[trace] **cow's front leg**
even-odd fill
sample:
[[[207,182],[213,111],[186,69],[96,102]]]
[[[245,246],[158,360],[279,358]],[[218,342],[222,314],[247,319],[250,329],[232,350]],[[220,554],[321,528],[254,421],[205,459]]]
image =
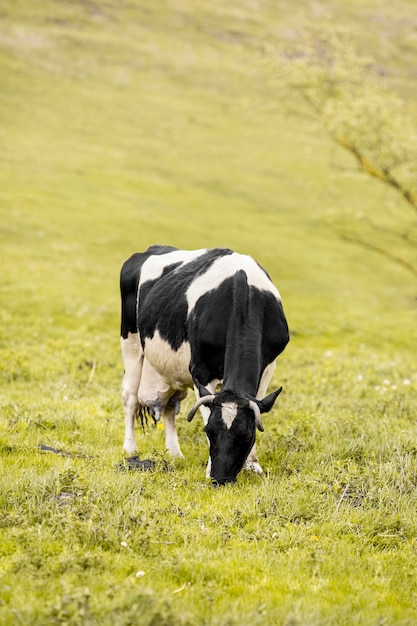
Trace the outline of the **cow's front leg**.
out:
[[[209,457],[206,469],[206,478],[209,479],[210,479],[211,475],[211,458],[209,454]]]
[[[244,468],[252,471],[257,474],[263,474],[263,472],[262,468],[259,463],[256,451],[256,444],[254,444],[248,456]]]
[[[166,408],[164,409],[163,414],[165,433],[166,448],[171,455],[177,457],[184,458],[183,454],[180,447],[176,427],[176,406],[168,404]]]
[[[265,397],[268,386],[273,374],[275,367],[275,361],[272,361],[265,369],[262,375],[257,394],[257,398],[261,399]],[[258,461],[256,449],[256,444],[254,444],[248,456],[244,468],[252,471],[257,474],[263,474],[263,470]]]

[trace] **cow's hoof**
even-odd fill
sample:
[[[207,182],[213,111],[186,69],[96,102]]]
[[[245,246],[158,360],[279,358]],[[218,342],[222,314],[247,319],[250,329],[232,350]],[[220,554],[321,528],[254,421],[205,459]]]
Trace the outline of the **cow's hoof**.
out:
[[[125,442],[123,446],[123,450],[128,454],[133,455],[136,453],[137,449],[136,442]]]
[[[247,461],[245,465],[245,469],[248,470],[249,470],[257,474],[263,474],[263,472],[262,468],[258,462],[251,461]]]
[[[183,459],[185,458],[181,450],[179,449],[175,449],[173,450],[167,449],[170,456],[174,458],[179,458]]]

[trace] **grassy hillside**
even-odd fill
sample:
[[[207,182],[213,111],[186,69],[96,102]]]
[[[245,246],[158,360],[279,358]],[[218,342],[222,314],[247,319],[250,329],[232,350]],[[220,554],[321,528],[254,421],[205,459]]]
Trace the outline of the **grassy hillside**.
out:
[[[356,46],[381,68],[381,80],[412,104],[416,95],[414,62],[417,46],[412,2],[303,2],[181,2],[24,0],[0,0],[0,244],[2,264],[0,323],[0,624],[280,625],[416,624],[416,563],[416,284],[400,267],[338,239],[328,227],[328,217],[354,211],[376,216],[383,210],[391,226],[401,225],[407,210],[395,193],[357,171],[349,156],[335,146],[314,121],[298,114],[298,100],[282,100],[281,80],[273,65],[274,48],[302,37],[308,25],[343,24],[352,32]],[[242,474],[236,487],[214,490],[204,482],[207,447],[200,421],[177,420],[186,461],[172,462],[164,453],[163,433],[151,428],[138,437],[141,457],[158,460],[156,473],[123,472],[123,424],[120,388],[123,369],[119,352],[119,268],[128,255],[155,242],[189,248],[227,246],[254,256],[268,270],[281,292],[293,338],[278,365],[273,382],[286,390],[267,419],[257,446],[265,477]],[[68,451],[72,457],[40,452],[39,443]]]

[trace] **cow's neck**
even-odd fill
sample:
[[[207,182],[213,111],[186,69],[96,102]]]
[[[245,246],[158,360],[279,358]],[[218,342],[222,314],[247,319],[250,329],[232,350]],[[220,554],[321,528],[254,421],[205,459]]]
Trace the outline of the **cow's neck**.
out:
[[[261,371],[261,333],[259,317],[253,309],[250,294],[250,289],[247,283],[246,274],[242,270],[235,275],[232,294],[233,304],[227,331],[226,346],[224,369],[223,389],[231,390],[237,393],[243,393],[255,396],[259,383]]]
[[[254,397],[256,396],[260,378],[260,360],[258,351],[254,350],[246,350],[240,346],[236,346],[232,349],[228,349],[226,353],[224,377],[223,382],[223,389],[227,390],[231,390],[238,394],[248,394]]]

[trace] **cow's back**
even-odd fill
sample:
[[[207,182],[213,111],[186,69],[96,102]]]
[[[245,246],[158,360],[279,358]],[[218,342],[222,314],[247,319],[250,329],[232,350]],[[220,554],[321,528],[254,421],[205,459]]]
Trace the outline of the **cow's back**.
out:
[[[166,246],[152,246],[145,252],[135,254],[126,261],[121,272],[122,314],[122,337],[126,338],[129,333],[136,333],[145,355],[160,374],[176,388],[192,382],[189,376],[189,366],[193,376],[204,384],[214,379],[223,380],[225,368],[240,377],[241,368],[235,365],[244,361],[259,371],[251,385],[256,387],[263,370],[284,348],[288,340],[288,331],[279,293],[263,268],[250,257],[224,248],[192,250],[188,251]],[[173,371],[178,371],[178,378],[174,380]]]

